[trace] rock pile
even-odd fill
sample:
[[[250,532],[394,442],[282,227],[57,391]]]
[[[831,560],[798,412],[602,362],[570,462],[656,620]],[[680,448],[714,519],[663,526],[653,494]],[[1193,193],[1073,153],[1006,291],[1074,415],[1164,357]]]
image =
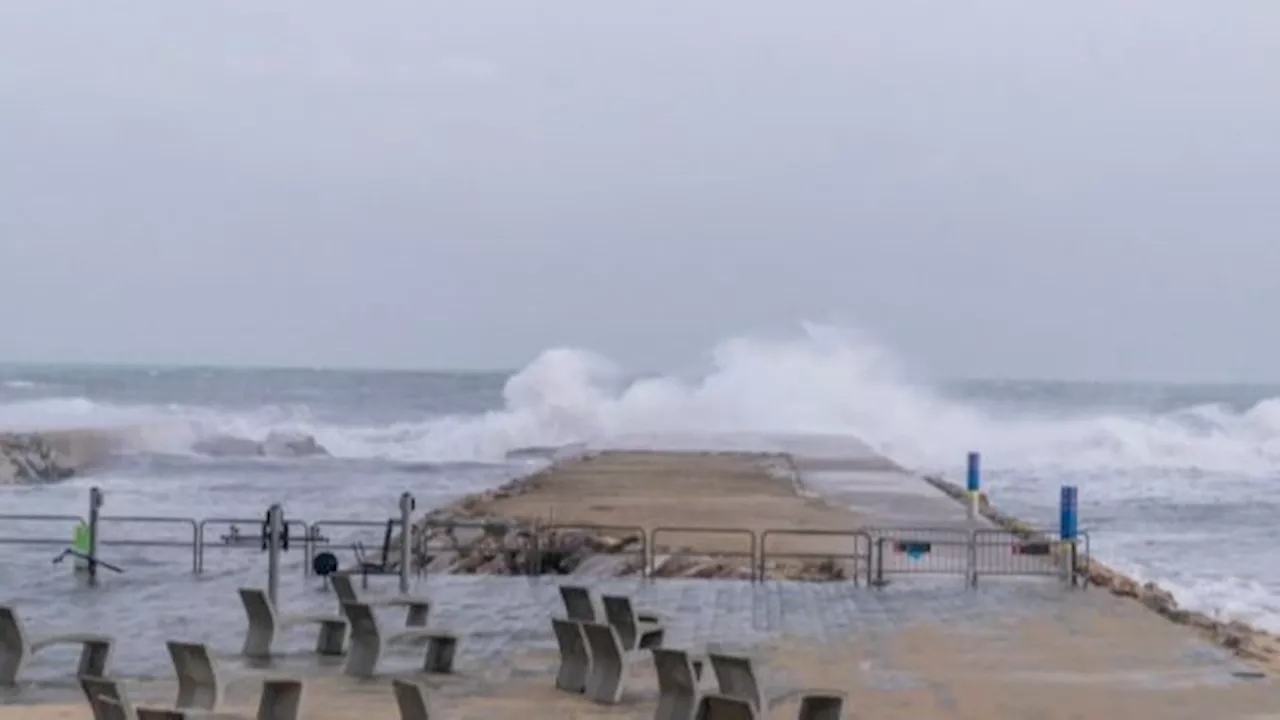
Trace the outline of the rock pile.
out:
[[[7,484],[46,482],[64,479],[76,474],[74,464],[70,458],[66,457],[43,435],[34,434],[12,434],[0,435],[0,485]]]
[[[1153,582],[1141,583],[1091,558],[1083,571],[1088,584],[1103,588],[1119,597],[1131,598],[1175,623],[1193,627],[1210,640],[1243,658],[1270,663],[1280,661],[1280,637],[1252,627],[1239,621],[1222,621],[1201,613],[1181,608],[1171,593]],[[982,515],[1011,533],[1024,537],[1043,534],[1026,523],[996,510],[982,494],[979,507]],[[925,477],[926,481],[957,500],[968,502],[966,490],[938,477]]]

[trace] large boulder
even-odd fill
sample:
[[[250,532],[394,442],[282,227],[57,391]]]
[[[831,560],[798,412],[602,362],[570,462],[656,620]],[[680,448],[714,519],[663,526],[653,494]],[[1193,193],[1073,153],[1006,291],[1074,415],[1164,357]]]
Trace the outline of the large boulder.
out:
[[[60,452],[50,440],[42,435],[33,433],[0,435],[0,484],[32,483],[61,480],[74,475],[76,470],[73,459]]]
[[[270,431],[260,446],[260,454],[269,457],[295,457],[326,456],[330,454],[312,435],[304,433],[277,431]]]

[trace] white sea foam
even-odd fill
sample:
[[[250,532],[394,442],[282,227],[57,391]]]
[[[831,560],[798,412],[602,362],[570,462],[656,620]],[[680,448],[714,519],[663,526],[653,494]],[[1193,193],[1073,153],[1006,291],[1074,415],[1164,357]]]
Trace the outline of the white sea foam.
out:
[[[987,468],[1045,472],[1193,471],[1269,476],[1280,466],[1280,399],[1268,399],[1241,413],[1213,404],[1163,413],[1103,413],[1032,417],[984,411],[946,398],[918,380],[904,376],[892,353],[849,330],[808,324],[799,337],[780,339],[741,338],[724,341],[713,350],[706,372],[694,380],[661,376],[630,380],[621,367],[589,350],[550,348],[506,382],[504,408],[478,414],[443,416],[376,426],[347,425],[318,421],[305,406],[271,406],[243,412],[184,406],[111,406],[80,397],[47,398],[0,405],[0,427],[140,427],[144,448],[180,453],[198,439],[216,434],[259,439],[272,430],[312,433],[336,455],[427,461],[495,460],[511,449],[650,434],[709,433],[811,433],[855,436],[905,464],[929,469],[956,467],[969,449],[982,449]]]

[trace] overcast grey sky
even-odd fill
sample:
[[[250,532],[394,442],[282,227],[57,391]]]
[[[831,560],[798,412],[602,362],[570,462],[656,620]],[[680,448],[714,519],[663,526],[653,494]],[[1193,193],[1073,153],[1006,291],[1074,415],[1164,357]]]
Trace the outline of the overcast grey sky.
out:
[[[588,346],[637,368],[684,364],[722,337],[831,319],[870,330],[912,361],[943,375],[1247,380],[1280,376],[1280,6],[1272,0],[1151,0],[1032,3],[1019,0],[912,1],[469,0],[465,2],[225,2],[10,0],[0,6],[0,301],[5,309],[0,358],[18,360],[514,367],[551,344]]]

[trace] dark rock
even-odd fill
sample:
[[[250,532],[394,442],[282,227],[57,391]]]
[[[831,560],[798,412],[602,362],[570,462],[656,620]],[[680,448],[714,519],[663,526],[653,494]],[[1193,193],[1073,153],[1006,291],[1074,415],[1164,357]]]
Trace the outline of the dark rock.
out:
[[[306,433],[278,431],[273,430],[267,434],[260,446],[260,454],[267,457],[297,457],[330,456],[328,450],[321,445],[314,436]]]
[[[292,458],[322,456],[330,456],[328,450],[321,445],[314,436],[304,433],[277,431],[270,431],[261,442],[246,438],[228,435],[216,435],[199,439],[190,446],[194,452],[213,457],[253,457]]]

